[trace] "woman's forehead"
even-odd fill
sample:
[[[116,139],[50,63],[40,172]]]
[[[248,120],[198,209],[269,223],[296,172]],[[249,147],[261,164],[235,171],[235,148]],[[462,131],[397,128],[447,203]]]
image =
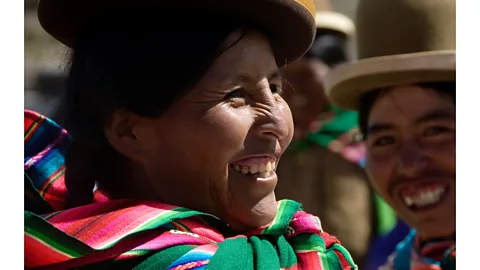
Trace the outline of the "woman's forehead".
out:
[[[437,118],[447,117],[449,115],[455,115],[455,103],[445,95],[433,89],[428,89],[418,86],[408,85],[391,88],[380,95],[374,104],[371,111],[369,119],[369,125],[373,124],[394,122],[395,123],[401,123],[410,124],[418,122],[425,118],[433,119],[435,114]]]
[[[249,30],[240,35],[238,31],[234,31],[226,40],[227,48],[213,63],[207,75],[213,76],[217,79],[223,80],[230,79],[233,77],[259,77],[257,78],[268,76],[273,73],[277,73],[278,70],[273,52],[270,45],[270,42],[264,35],[257,31]]]

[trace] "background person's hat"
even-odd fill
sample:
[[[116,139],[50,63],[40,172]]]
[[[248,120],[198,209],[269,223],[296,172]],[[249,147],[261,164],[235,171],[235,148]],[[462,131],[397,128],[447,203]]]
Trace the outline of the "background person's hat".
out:
[[[278,64],[283,65],[299,58],[306,52],[312,43],[315,35],[315,9],[313,0],[178,0],[172,1],[158,0],[38,0],[38,16],[41,26],[52,36],[69,47],[75,47],[75,39],[92,17],[105,10],[114,10],[119,7],[133,7],[146,6],[164,11],[175,11],[181,14],[191,11],[218,13],[227,16],[234,16],[243,19],[266,32],[270,39]],[[188,18],[172,17],[172,24],[188,24]],[[205,20],[210,19],[205,16]]]
[[[318,29],[332,30],[343,34],[347,37],[351,37],[355,32],[355,27],[353,21],[345,15],[341,13],[334,11],[331,4],[330,0],[314,0],[316,11],[315,15],[316,27]]]
[[[455,0],[360,0],[357,11],[356,19],[357,43],[359,60],[341,65],[331,71],[325,78],[325,89],[331,101],[339,107],[352,110],[358,110],[358,102],[362,95],[369,91],[397,85],[427,82],[454,81],[456,74],[456,4]]]

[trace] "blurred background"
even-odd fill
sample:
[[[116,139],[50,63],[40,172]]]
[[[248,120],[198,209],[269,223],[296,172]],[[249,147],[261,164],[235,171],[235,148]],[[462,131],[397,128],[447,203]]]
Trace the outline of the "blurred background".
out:
[[[56,118],[55,114],[59,104],[63,86],[63,65],[65,57],[68,52],[64,46],[48,35],[44,32],[39,23],[36,16],[36,0],[25,0],[24,16],[24,80],[25,108],[37,111],[51,117]]]

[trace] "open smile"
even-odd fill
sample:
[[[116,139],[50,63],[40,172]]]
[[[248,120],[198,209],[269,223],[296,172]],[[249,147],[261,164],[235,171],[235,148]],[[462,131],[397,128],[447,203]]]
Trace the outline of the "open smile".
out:
[[[448,194],[449,188],[448,184],[442,183],[429,184],[419,185],[410,185],[403,187],[399,190],[399,194],[404,203],[410,210],[415,211],[422,211],[429,210],[438,206],[444,201]]]
[[[230,168],[234,171],[247,177],[258,180],[264,180],[262,181],[268,180],[275,177],[276,175],[275,171],[276,167],[276,159],[269,157],[253,157],[249,158],[234,162],[234,163],[230,164]]]

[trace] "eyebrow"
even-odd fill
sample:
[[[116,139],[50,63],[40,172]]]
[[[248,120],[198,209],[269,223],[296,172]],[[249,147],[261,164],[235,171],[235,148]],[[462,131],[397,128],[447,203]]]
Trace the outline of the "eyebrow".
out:
[[[429,112],[415,121],[416,124],[420,123],[437,120],[455,120],[456,116],[455,115],[451,110],[443,109],[438,109],[430,112]]]
[[[246,74],[242,74],[242,75],[236,77],[234,81],[234,83],[239,82],[245,82],[252,83],[256,83],[256,79],[251,76]],[[282,76],[279,70],[276,70],[273,72],[267,77],[269,81],[273,79],[280,78],[282,78]]]
[[[374,124],[369,126],[367,130],[368,134],[372,134],[377,133],[384,131],[391,130],[394,128],[392,124],[382,123],[377,123],[379,124]]]
[[[443,109],[438,109],[429,112],[419,118],[415,120],[415,124],[418,124],[431,121],[440,120],[455,120],[455,113],[452,113],[451,110]],[[394,127],[394,125],[389,123],[377,123],[369,126],[367,130],[369,134],[376,133],[384,131],[392,130]]]

